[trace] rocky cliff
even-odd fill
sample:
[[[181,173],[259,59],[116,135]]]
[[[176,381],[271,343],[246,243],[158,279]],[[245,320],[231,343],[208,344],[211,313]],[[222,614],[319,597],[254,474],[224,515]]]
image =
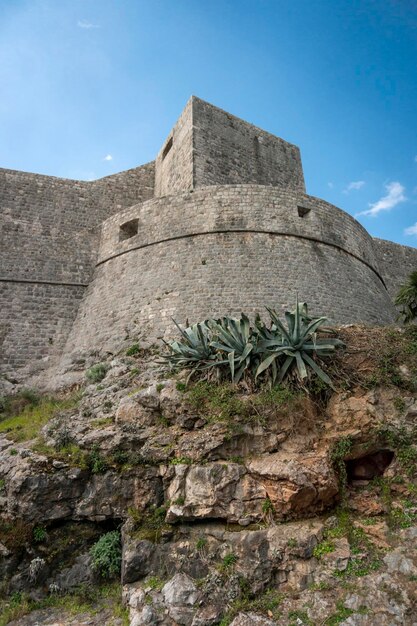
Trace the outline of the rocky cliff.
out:
[[[417,424],[417,336],[415,331],[350,327],[339,330],[348,348],[331,366],[337,390],[333,393],[313,379],[307,391],[290,386],[273,389],[203,381],[190,383],[165,371],[152,347],[136,343],[119,355],[82,355],[67,363],[66,379],[72,385],[53,399],[24,391],[3,400],[0,434],[0,555],[2,624],[105,624],[209,626],[368,625],[417,624],[417,448],[414,443]]]

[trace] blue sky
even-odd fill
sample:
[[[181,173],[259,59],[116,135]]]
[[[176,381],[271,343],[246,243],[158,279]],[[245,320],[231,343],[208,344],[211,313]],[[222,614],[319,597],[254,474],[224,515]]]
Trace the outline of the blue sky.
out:
[[[307,192],[332,202],[355,216],[372,235],[417,246],[417,0],[0,0],[0,166],[70,178],[93,179],[136,166],[153,159],[190,95],[194,94],[301,147]]]

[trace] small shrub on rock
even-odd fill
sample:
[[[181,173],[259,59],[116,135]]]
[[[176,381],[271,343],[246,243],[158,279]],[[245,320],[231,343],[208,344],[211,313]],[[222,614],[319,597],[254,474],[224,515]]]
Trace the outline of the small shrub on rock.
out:
[[[89,368],[86,372],[86,378],[92,383],[97,383],[104,379],[109,368],[108,364],[103,363],[99,363]]]
[[[141,349],[139,344],[138,343],[134,343],[128,348],[126,352],[126,356],[133,356],[138,355]]]
[[[90,552],[92,559],[92,567],[99,573],[101,577],[110,579],[119,575],[121,570],[121,559],[122,555],[121,540],[119,531],[115,530],[104,534],[100,538],[92,547]]]

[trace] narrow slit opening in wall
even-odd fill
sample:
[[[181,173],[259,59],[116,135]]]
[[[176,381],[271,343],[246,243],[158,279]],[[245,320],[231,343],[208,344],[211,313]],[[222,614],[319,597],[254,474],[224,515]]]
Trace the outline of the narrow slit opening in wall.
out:
[[[162,153],[162,159],[163,161],[171,149],[173,144],[173,137],[170,137],[165,146]]]
[[[139,219],[133,219],[127,222],[126,222],[120,226],[119,235],[119,241],[123,241],[132,237],[138,234],[138,227]]]
[[[297,209],[299,217],[303,218],[304,217],[310,213],[311,209],[307,207],[299,206],[298,205]]]

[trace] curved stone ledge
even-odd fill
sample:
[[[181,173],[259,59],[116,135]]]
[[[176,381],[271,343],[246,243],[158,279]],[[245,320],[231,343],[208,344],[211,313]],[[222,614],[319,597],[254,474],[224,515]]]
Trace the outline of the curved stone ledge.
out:
[[[233,232],[256,232],[304,238],[339,248],[366,263],[380,276],[378,262],[373,250],[372,239],[363,227],[350,215],[323,200],[296,191],[258,185],[229,185],[202,188],[193,192],[153,199],[120,212],[105,221],[102,230],[98,264],[128,251],[179,238],[212,233]],[[137,234],[120,241],[121,227],[136,221]]]

